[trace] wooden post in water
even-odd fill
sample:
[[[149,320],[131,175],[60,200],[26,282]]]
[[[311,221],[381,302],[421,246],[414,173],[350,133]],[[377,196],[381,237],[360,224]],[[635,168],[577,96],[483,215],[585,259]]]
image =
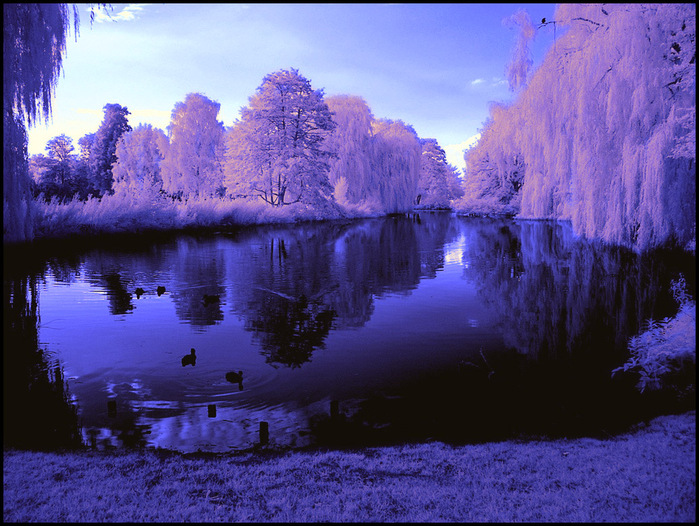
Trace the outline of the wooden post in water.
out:
[[[269,426],[267,422],[261,421],[263,422],[260,422],[259,432],[260,442],[261,445],[267,445],[269,440]]]
[[[208,406],[208,417],[212,418],[216,417],[216,406],[215,404],[211,404],[209,405]]]
[[[97,447],[97,438],[98,432],[96,429],[92,428],[87,431],[87,433],[90,439],[90,446],[94,449],[98,448]]]

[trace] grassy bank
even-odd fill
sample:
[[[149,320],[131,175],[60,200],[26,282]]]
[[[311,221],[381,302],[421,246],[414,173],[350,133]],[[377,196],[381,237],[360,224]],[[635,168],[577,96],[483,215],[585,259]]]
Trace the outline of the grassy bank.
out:
[[[301,203],[280,207],[273,207],[263,202],[214,198],[192,198],[182,202],[161,198],[151,200],[139,199],[129,194],[115,194],[98,199],[94,198],[83,201],[70,201],[63,203],[55,199],[50,202],[38,200],[34,204],[35,239],[40,240],[129,233],[136,234],[147,232],[169,232],[195,228],[210,228],[270,224],[289,224],[298,222],[369,217],[384,215],[381,211],[373,210],[366,206],[350,205],[342,206],[335,204],[312,206]]]
[[[248,453],[231,456],[192,456],[150,451],[122,453],[79,452],[73,453],[4,452],[4,521],[199,521],[222,522],[245,521],[364,521],[547,521],[695,522],[696,516],[696,424],[694,411],[682,415],[660,417],[628,434],[604,440],[584,439],[526,442],[512,441],[455,447],[438,443],[345,451],[310,451],[279,453]]]

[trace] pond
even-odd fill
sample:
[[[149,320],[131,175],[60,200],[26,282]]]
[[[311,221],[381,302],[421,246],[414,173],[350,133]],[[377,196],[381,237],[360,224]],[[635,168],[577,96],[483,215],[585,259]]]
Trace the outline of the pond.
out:
[[[670,291],[671,281],[683,275],[694,292],[695,257],[682,253],[662,252],[639,255],[621,248],[588,243],[573,236],[568,225],[550,222],[458,217],[448,213],[416,214],[343,222],[237,228],[227,232],[195,233],[67,246],[24,261],[7,261],[4,279],[4,444],[32,447],[62,447],[80,443],[99,448],[147,446],[178,450],[220,452],[248,448],[261,442],[288,447],[315,445],[357,446],[431,440],[463,443],[511,438],[598,435],[619,431],[654,412],[651,404],[635,390],[632,376],[610,374],[627,359],[627,339],[641,330],[644,319],[671,316],[678,310]]]

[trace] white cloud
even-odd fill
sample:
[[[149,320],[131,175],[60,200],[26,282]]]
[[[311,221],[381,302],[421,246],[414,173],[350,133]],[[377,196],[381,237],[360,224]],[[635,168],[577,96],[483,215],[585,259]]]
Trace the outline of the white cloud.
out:
[[[471,81],[469,85],[473,86],[496,87],[504,85],[508,82],[502,78],[493,76],[491,80],[487,80],[483,78],[477,78]]]
[[[148,4],[129,4],[117,13],[110,12],[110,10],[91,7],[90,11],[94,17],[94,21],[100,23],[110,21],[128,21],[136,19],[138,13]]]
[[[460,143],[444,146],[443,147],[448,163],[453,165],[458,168],[463,172],[465,166],[464,157],[464,151],[474,145],[480,138],[481,134],[479,133]]]

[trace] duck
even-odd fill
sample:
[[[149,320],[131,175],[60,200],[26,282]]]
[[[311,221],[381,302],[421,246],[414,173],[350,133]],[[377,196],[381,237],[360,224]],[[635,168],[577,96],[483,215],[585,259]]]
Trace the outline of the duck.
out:
[[[183,367],[187,365],[190,365],[195,366],[196,362],[195,348],[191,348],[190,354],[183,357],[182,356],[181,362]]]
[[[157,289],[157,295],[160,296],[164,293],[166,292],[166,288],[163,286],[158,286]]]
[[[227,381],[231,383],[237,383],[239,387],[239,390],[243,391],[243,372],[241,371],[236,372],[228,372],[225,376]]]
[[[220,302],[220,298],[219,295],[210,295],[204,294],[203,297],[203,301],[205,305],[207,305]]]
[[[135,293],[138,299],[141,295],[145,294],[145,290],[143,288],[139,287],[135,289]]]

